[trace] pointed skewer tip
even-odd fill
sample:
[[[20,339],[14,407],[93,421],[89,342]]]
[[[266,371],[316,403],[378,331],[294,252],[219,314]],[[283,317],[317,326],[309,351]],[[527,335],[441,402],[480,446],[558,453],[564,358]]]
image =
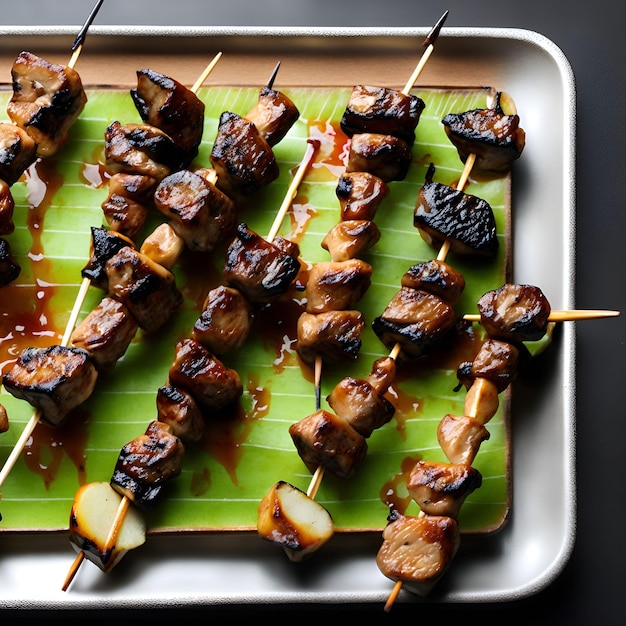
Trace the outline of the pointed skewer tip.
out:
[[[278,61],[266,85],[268,89],[272,89],[275,80],[281,63],[282,62]]]
[[[450,10],[446,10],[435,25],[428,34],[426,38],[423,43],[423,47],[427,47],[434,44],[439,35],[440,31],[448,16]]]
[[[76,51],[84,42],[87,32],[92,23],[100,9],[104,1],[105,0],[98,0],[78,34],[71,48],[72,52]]]

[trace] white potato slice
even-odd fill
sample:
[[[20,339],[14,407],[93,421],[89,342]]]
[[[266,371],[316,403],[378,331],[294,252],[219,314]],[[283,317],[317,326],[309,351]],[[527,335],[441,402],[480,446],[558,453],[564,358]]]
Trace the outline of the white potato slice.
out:
[[[76,492],[70,515],[70,543],[77,552],[83,552],[87,558],[105,572],[109,572],[127,552],[143,544],[146,538],[146,524],[140,512],[133,507],[128,508],[112,550],[105,551],[107,540],[122,498],[111,486],[109,482],[94,482],[83,484]]]
[[[301,490],[286,482],[278,481],[259,504],[257,528],[259,535],[263,538],[278,544],[282,546],[291,561],[300,561],[309,556],[327,542],[335,532],[332,518],[327,510]]]

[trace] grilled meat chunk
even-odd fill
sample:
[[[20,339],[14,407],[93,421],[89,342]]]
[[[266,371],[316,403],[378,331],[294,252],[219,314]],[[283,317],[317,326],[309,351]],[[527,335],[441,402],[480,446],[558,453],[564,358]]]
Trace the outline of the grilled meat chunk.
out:
[[[121,301],[105,296],[77,326],[72,333],[70,341],[72,346],[83,349],[88,353],[96,368],[100,372],[110,370],[125,353],[136,333],[138,328],[138,324]]]
[[[401,278],[401,286],[404,287],[423,290],[438,296],[453,306],[460,299],[465,287],[465,280],[462,274],[445,262],[437,259],[433,259],[428,261],[419,263],[410,267]]]
[[[114,490],[128,498],[139,508],[146,511],[152,510],[168,481],[180,474],[185,448],[181,440],[173,434],[170,426],[154,419],[146,429],[145,433],[123,446],[119,454],[110,483]]]
[[[386,182],[404,180],[408,172],[412,159],[411,145],[401,139],[388,134],[368,133],[361,133],[353,136],[350,143],[350,148],[345,172],[369,172]]]
[[[169,379],[171,384],[188,391],[199,404],[214,410],[219,410],[237,401],[243,393],[243,386],[238,373],[234,370],[227,367],[202,345],[192,338],[186,338],[176,344],[175,353],[175,358],[169,370]]]
[[[51,63],[27,51],[22,51],[15,60],[11,70],[13,94],[7,105],[7,111],[9,118],[28,133],[36,145],[37,156],[48,157],[56,153],[65,143],[69,135],[69,129],[82,111],[86,103],[87,99],[79,74],[72,68]]]
[[[279,168],[270,145],[252,122],[234,113],[228,111],[221,114],[219,122],[217,135],[210,156],[210,161],[218,175],[217,187],[231,197],[235,197],[239,195],[248,196],[274,181],[279,176]]]
[[[415,130],[425,106],[424,101],[415,95],[406,94],[390,88],[361,85],[355,85],[350,95],[346,109],[340,122],[341,127],[345,134],[351,137],[355,134],[364,133],[375,133],[391,135],[399,138],[412,145],[415,139]]]
[[[444,184],[432,181],[435,167],[431,164],[426,176],[426,181],[419,192],[414,213],[414,223],[423,239],[432,246],[438,249],[447,239],[450,243],[450,249],[457,254],[491,256],[497,252],[499,246],[497,238],[495,218],[491,206],[485,201],[475,196],[468,194]]]
[[[153,230],[144,240],[140,248],[140,253],[145,255],[158,264],[168,269],[172,269],[180,257],[185,247],[185,243],[183,239],[177,235],[170,225],[166,223],[162,223]]]
[[[289,432],[300,457],[311,473],[314,473],[318,466],[322,466],[331,474],[339,478],[347,479],[353,477],[367,453],[367,440],[360,434],[345,420],[327,411],[321,409],[293,424],[289,428]]]
[[[37,158],[35,142],[25,130],[16,124],[6,123],[0,123],[0,179],[6,183],[9,187],[19,180],[23,173]]]
[[[325,362],[335,362],[356,359],[362,345],[361,338],[365,323],[364,315],[359,310],[336,310],[316,314],[304,312],[299,316],[297,323],[297,341],[296,348],[299,355],[305,363],[312,366],[317,355],[321,356]]]
[[[519,344],[524,341],[535,341],[541,339],[547,330],[551,306],[540,288],[532,285],[507,283],[497,289],[485,293],[479,300],[477,304],[481,318],[481,324],[491,338]]]
[[[471,152],[477,156],[472,169],[473,174],[480,172],[493,175],[499,175],[509,170],[513,161],[519,158],[525,146],[525,132],[520,126],[520,117],[516,114],[506,115],[501,106],[501,92],[497,92],[494,108],[476,109],[460,113],[449,113],[442,120],[446,134],[456,148],[460,158],[464,164]]]
[[[451,464],[422,460],[416,463],[407,480],[407,489],[411,497],[418,505],[423,513],[430,515],[443,515],[457,519],[461,507],[469,495],[482,484],[482,476],[479,471],[469,465]]]
[[[191,394],[184,390],[168,383],[158,389],[156,400],[158,421],[170,426],[172,434],[181,439],[183,443],[197,442],[201,439],[205,429],[205,422],[200,408]]]
[[[0,433],[8,432],[10,425],[6,409],[4,405],[0,404]]]
[[[105,265],[107,261],[123,248],[127,246],[134,247],[133,242],[125,236],[101,227],[91,227],[91,234],[90,257],[86,265],[81,271],[82,277],[90,280],[92,286],[98,287],[104,291],[108,291],[108,277],[105,269]]]
[[[329,251],[332,261],[339,262],[362,257],[362,255],[379,241],[381,234],[376,223],[370,220],[351,220],[347,221],[340,221],[330,229],[322,241],[320,246]]]
[[[14,281],[19,275],[21,271],[21,267],[13,255],[11,247],[8,241],[0,236],[0,287],[7,285]]]
[[[147,333],[152,333],[160,329],[170,318],[183,299],[182,293],[178,290],[173,273],[131,247],[127,246],[122,248],[105,263],[105,270],[108,281],[108,294],[124,303],[140,327]]]
[[[367,171],[357,171],[349,172],[345,172],[339,177],[335,192],[340,204],[340,219],[344,221],[353,220],[373,220],[382,201],[388,196],[390,189],[386,182]]]
[[[165,177],[158,185],[154,197],[154,202],[157,209],[170,220],[170,224],[177,234],[183,239],[190,250],[199,251],[212,251],[218,242],[232,233],[236,225],[236,210],[234,202],[205,177],[199,173],[184,169],[173,173]]]
[[[92,393],[96,383],[98,373],[85,350],[57,345],[44,348],[27,348],[22,351],[14,364],[3,377],[2,381],[6,390],[14,396],[25,400],[41,412],[41,419],[52,426],[60,426],[72,410],[84,402]]]
[[[174,79],[161,73],[148,69],[137,70],[137,87],[130,90],[130,95],[143,121],[158,128],[168,135],[180,149],[184,155],[183,167],[187,166],[197,156],[203,133],[205,108],[204,104],[193,91]]]
[[[336,310],[347,310],[360,300],[370,287],[373,268],[370,264],[360,259],[351,259],[344,261],[317,262],[310,271],[306,289],[306,313],[321,313]]]
[[[299,246],[278,236],[271,243],[247,227],[244,222],[237,226],[235,238],[228,248],[224,269],[224,276],[228,285],[237,289],[254,305],[268,304],[287,292],[300,269]]]
[[[124,235],[133,240],[137,238],[146,221],[149,212],[147,207],[127,197],[116,194],[110,194],[101,205],[104,217],[111,229]]]
[[[479,449],[482,442],[489,439],[490,434],[482,422],[474,417],[466,416],[454,416],[448,413],[440,422],[437,429],[437,438],[440,446],[448,459],[451,463],[463,465],[471,465]]]
[[[209,291],[203,305],[203,309],[193,328],[192,337],[213,353],[219,355],[223,354],[232,349],[240,348],[246,341],[254,319],[254,312],[252,306],[239,290],[224,286],[219,286]]]
[[[281,141],[299,117],[300,113],[293,101],[286,95],[267,86],[260,88],[257,104],[246,114],[246,119],[254,124],[259,133],[266,141],[272,147]]]
[[[383,531],[383,542],[376,556],[376,563],[382,573],[393,581],[402,581],[404,587],[419,596],[427,596],[447,570],[457,553],[460,546],[460,532],[456,520],[447,516],[427,515],[401,516],[390,522]]]
[[[12,233],[15,228],[13,217],[15,204],[10,187],[4,180],[0,179],[0,235],[7,235]]]

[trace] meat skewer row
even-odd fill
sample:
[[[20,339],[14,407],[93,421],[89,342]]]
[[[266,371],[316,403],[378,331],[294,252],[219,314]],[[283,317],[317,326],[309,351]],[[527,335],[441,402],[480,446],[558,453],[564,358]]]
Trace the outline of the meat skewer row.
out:
[[[22,51],[15,60],[11,70],[13,93],[7,105],[7,112],[11,122],[0,122],[0,287],[11,283],[21,273],[21,267],[13,255],[10,244],[3,236],[14,232],[13,214],[15,205],[10,188],[38,158],[52,157],[67,141],[70,128],[82,111],[87,100],[80,77],[74,68],[82,49],[87,32],[104,0],[98,0],[71,46],[72,55],[67,66],[56,65],[30,52]]]
[[[342,129],[352,139],[346,172],[339,180],[336,193],[341,206],[341,220],[324,238],[322,246],[331,253],[331,262],[316,264],[311,271],[306,288],[306,309],[298,321],[297,351],[306,364],[314,365],[316,409],[318,415],[325,415],[320,409],[320,382],[323,357],[334,361],[355,358],[360,348],[360,335],[365,323],[362,314],[352,308],[370,287],[372,266],[356,257],[376,243],[380,235],[373,219],[379,205],[389,192],[387,181],[404,179],[411,160],[411,145],[415,139],[414,131],[424,106],[423,101],[409,93],[433,50],[435,41],[448,14],[447,10],[430,32],[424,42],[425,51],[411,77],[402,91],[358,85],[354,87],[341,123]],[[275,484],[259,505],[257,529],[261,537],[282,545],[291,561],[301,561],[329,540],[334,531],[332,520],[327,510],[313,500],[323,474],[324,465],[308,462],[308,466],[314,475],[307,494],[283,480]],[[319,429],[338,429],[327,419]],[[354,444],[350,441],[342,441],[342,450]],[[334,469],[341,474],[351,471],[338,466]],[[376,372],[384,379],[384,369],[382,365]],[[367,447],[360,446],[360,455]]]
[[[407,479],[407,491],[420,508],[418,516],[408,516],[394,510],[390,513],[376,561],[381,572],[396,583],[385,606],[388,612],[403,586],[413,593],[422,596],[427,595],[447,571],[460,546],[460,534],[457,521],[459,510],[467,497],[482,484],[482,475],[472,465],[482,442],[490,437],[486,425],[497,412],[500,395],[515,379],[519,370],[532,359],[525,342],[539,341],[556,321],[572,320],[619,315],[619,312],[595,311],[552,311],[548,301],[540,289],[532,285],[506,283],[499,288],[484,294],[478,301],[479,316],[464,316],[473,320],[478,318],[487,336],[473,360],[461,363],[457,371],[459,386],[467,389],[463,416],[445,415],[437,427],[437,439],[447,459],[448,463],[419,460]]]
[[[152,421],[143,435],[123,447],[110,483],[92,483],[82,486],[77,493],[70,517],[70,542],[78,553],[63,584],[63,591],[68,588],[85,556],[107,573],[127,551],[139,545],[145,540],[145,526],[133,511],[129,523],[129,530],[124,530],[131,502],[144,511],[153,508],[167,481],[179,474],[185,445],[199,440],[203,432],[201,406],[217,410],[233,402],[241,395],[242,386],[237,372],[227,367],[193,338],[177,343],[177,356],[169,371],[169,384],[160,389],[157,398],[158,419]],[[273,240],[319,147],[319,141],[309,139],[306,153],[293,179],[268,235],[268,244]],[[189,367],[182,362],[191,357],[196,361],[195,367]]]

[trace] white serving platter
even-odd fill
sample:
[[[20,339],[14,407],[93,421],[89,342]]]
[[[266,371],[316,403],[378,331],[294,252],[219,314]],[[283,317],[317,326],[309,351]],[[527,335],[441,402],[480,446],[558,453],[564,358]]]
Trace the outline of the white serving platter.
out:
[[[0,533],[1,608],[105,608],[290,603],[379,603],[382,609],[393,584],[379,572],[374,560],[382,539],[378,533],[343,534],[333,540],[333,550],[300,564],[291,563],[280,550],[251,533],[218,533],[158,535],[127,557],[107,576],[87,562],[66,593],[60,588],[73,558],[66,533]],[[425,86],[489,85],[513,95],[527,135],[524,157],[516,166],[512,189],[514,281],[539,284],[555,309],[573,308],[575,209],[575,87],[571,68],[560,50],[543,36],[526,30],[444,28],[419,82]],[[512,395],[512,508],[509,522],[496,534],[465,538],[449,573],[426,600],[403,591],[395,602],[467,602],[508,601],[534,594],[552,582],[568,560],[575,538],[575,349],[572,322],[560,324],[550,347],[531,371],[516,381]],[[81,58],[80,73],[85,84],[134,83],[136,68],[158,64],[161,70],[191,84],[217,49],[225,53],[218,70],[231,74],[230,84],[257,85],[259,62],[265,68],[282,59],[281,82],[296,85],[350,85],[362,83],[401,87],[415,65],[428,28],[223,28],[93,27],[89,35],[89,47]],[[75,31],[68,27],[44,29],[0,28],[0,57],[5,68],[22,49],[31,49],[51,60],[65,61]]]

